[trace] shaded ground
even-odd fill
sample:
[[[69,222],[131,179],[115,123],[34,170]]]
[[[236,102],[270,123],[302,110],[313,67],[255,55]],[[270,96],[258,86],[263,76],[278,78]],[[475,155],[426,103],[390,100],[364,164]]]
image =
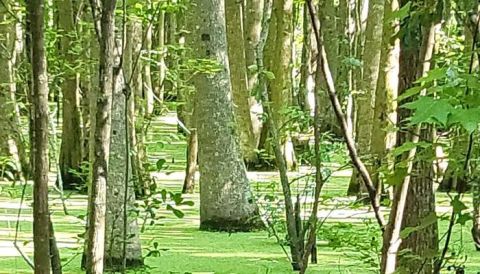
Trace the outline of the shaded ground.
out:
[[[199,220],[198,215],[199,195],[195,193],[184,198],[195,202],[194,206],[180,206],[185,215],[181,220],[162,207],[158,212],[155,226],[146,225],[142,240],[145,257],[154,250],[160,251],[157,257],[150,256],[146,258],[146,263],[151,268],[135,271],[139,273],[235,273],[241,274],[268,273],[291,273],[289,262],[277,240],[266,232],[246,233],[215,233],[198,231]],[[371,220],[372,214],[366,206],[352,206],[352,199],[344,197],[350,174],[349,170],[336,171],[325,187],[323,194],[323,204],[319,216],[329,218],[319,231],[319,264],[311,266],[309,273],[375,273],[374,267],[378,262],[378,253],[380,244],[378,231]],[[64,273],[84,273],[79,269],[82,240],[79,236],[84,230],[84,217],[87,200],[85,195],[67,194],[66,206],[68,210],[68,216],[63,211],[63,205],[59,195],[52,189],[50,199],[53,220],[64,266]],[[174,116],[168,116],[154,123],[155,130],[149,137],[149,154],[153,163],[160,158],[167,159],[168,170],[153,174],[161,188],[176,192],[182,190],[185,144],[184,138],[177,135]],[[0,273],[32,273],[13,246],[17,216],[20,201],[21,187],[3,183],[0,195]],[[281,204],[277,174],[273,172],[250,172],[249,176],[253,189],[264,211]],[[453,240],[452,249],[455,253],[466,255],[466,273],[475,273],[480,271],[480,256],[474,252],[469,230],[471,222],[467,222],[467,227],[463,228],[457,226]],[[18,244],[30,257],[32,253],[32,233],[31,186],[27,186],[27,199],[22,207]],[[304,211],[309,212],[309,187],[305,180],[300,180],[292,185],[295,193],[303,193],[305,204]],[[440,215],[444,214],[448,215],[449,205],[447,195],[439,194],[437,198],[439,202],[438,211]],[[300,172],[289,174],[294,178],[310,172],[307,168],[301,168]],[[440,221],[441,233],[446,230],[447,221]],[[456,264],[462,264],[461,257]],[[333,164],[332,171],[338,168]],[[55,177],[52,173],[52,183]]]

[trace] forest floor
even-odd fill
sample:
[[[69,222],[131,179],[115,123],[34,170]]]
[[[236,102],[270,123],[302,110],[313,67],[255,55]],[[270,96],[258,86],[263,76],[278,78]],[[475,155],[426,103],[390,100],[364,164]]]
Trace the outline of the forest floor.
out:
[[[138,273],[174,273],[261,274],[292,273],[288,260],[276,238],[265,231],[250,233],[216,233],[199,231],[199,197],[198,192],[184,196],[185,200],[194,201],[194,206],[179,206],[185,215],[181,219],[162,207],[153,226],[145,223],[145,230],[141,237],[145,256],[157,246],[159,257],[148,256],[145,261],[150,268],[134,271]],[[333,175],[327,183],[322,194],[322,206],[319,216],[326,219],[319,231],[318,264],[310,266],[308,273],[377,273],[376,268],[379,262],[378,254],[381,246],[381,238],[372,214],[367,206],[355,204],[354,199],[345,196],[351,170],[334,170],[340,165],[332,164]],[[87,197],[76,193],[66,193],[64,204],[58,192],[51,189],[50,201],[54,225],[64,267],[64,273],[84,273],[79,269],[83,245],[81,237],[85,226],[84,220]],[[148,153],[153,163],[159,159],[165,159],[168,164],[167,169],[153,174],[160,188],[179,193],[182,186],[185,162],[185,137],[176,135],[176,123],[175,116],[169,115],[151,123],[154,129],[148,139]],[[22,188],[19,184],[13,186],[5,181],[0,186],[0,274],[33,273],[14,247],[15,229]],[[456,225],[450,250],[456,253],[457,258],[453,258],[448,264],[465,265],[465,273],[480,273],[480,256],[474,250],[470,234],[471,221],[464,226]],[[277,172],[249,172],[252,189],[257,198],[263,212],[274,210],[281,204]],[[21,250],[32,256],[32,189],[30,183],[26,189],[26,199],[22,206],[17,243]],[[449,198],[440,192],[437,196],[437,211],[440,216],[449,216]],[[310,192],[303,179],[294,184],[294,192],[307,193],[301,197],[305,202],[304,211],[308,213]],[[291,178],[298,178],[312,171],[307,167],[302,167],[299,172],[291,172]],[[440,236],[444,235],[447,228],[448,220],[440,220]],[[68,215],[62,209],[65,203]],[[56,175],[52,173],[51,178],[53,183]],[[278,231],[281,239],[283,239],[282,231]],[[469,203],[469,197],[464,198]]]

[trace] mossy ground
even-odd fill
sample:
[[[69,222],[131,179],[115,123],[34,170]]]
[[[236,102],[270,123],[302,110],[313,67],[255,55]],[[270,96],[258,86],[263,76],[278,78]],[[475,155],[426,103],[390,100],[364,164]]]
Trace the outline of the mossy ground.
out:
[[[208,232],[199,230],[198,193],[185,195],[185,199],[195,201],[195,206],[180,206],[185,218],[179,219],[170,212],[162,208],[158,213],[155,227],[147,224],[141,238],[145,256],[150,253],[159,256],[147,256],[144,263],[150,268],[132,270],[131,273],[170,273],[263,274],[292,273],[290,265],[281,247],[274,238],[265,231],[246,233]],[[323,194],[326,201],[322,209],[327,213],[334,208],[343,214],[332,215],[322,227],[318,249],[318,264],[310,267],[308,273],[359,273],[376,273],[374,266],[378,261],[374,247],[368,244],[379,234],[367,231],[372,226],[365,224],[367,208],[363,205],[354,206],[344,201],[348,182],[347,174],[338,173],[325,186]],[[80,235],[84,232],[84,218],[87,201],[85,195],[75,194],[69,195],[66,202],[69,215],[64,214],[58,193],[52,190],[50,200],[54,225],[64,267],[64,273],[69,274],[84,273],[80,268],[82,244]],[[168,167],[158,178],[158,185],[171,191],[180,191],[182,180],[181,172],[184,165],[185,145],[184,138],[176,136],[174,127],[167,124],[157,125],[157,129],[149,138],[149,154],[153,163],[160,158],[167,159]],[[21,191],[21,186],[13,187],[5,183],[0,194],[0,274],[33,273],[13,248],[16,215]],[[467,226],[463,228],[457,225],[452,242],[452,250],[465,256],[466,273],[476,273],[480,271],[480,254],[475,251],[470,235],[471,222],[467,222]],[[31,187],[28,185],[20,223],[19,246],[30,255],[32,250]],[[279,194],[279,184],[270,182],[276,181],[275,172],[253,174],[252,188],[259,197],[272,194]],[[446,212],[449,207],[448,197],[440,193],[437,198],[440,212]],[[442,220],[440,224],[441,237],[446,230],[448,221]],[[341,236],[342,240],[332,243],[328,235]],[[358,211],[359,214],[350,214]]]

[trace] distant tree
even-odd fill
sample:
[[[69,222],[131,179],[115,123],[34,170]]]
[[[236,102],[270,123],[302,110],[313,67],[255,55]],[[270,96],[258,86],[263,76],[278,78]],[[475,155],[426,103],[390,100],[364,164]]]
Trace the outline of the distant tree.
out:
[[[241,2],[227,0],[225,3],[226,22],[229,65],[235,116],[240,136],[240,144],[243,157],[246,161],[252,163],[256,161],[257,156],[256,151],[256,144],[250,112],[250,98],[248,77],[245,53],[243,9]]]
[[[64,78],[61,87],[63,95],[62,100],[63,105],[62,110],[62,132],[59,163],[61,176],[64,189],[73,189],[81,184],[82,180],[78,175],[82,161],[82,136],[80,107],[79,78],[78,72],[74,70],[75,66],[76,56],[72,53],[72,49],[76,30],[74,24],[74,17],[73,2],[70,0],[57,0],[56,5],[58,9],[58,26],[60,33],[59,45],[61,54],[64,61]]]
[[[15,79],[16,76],[15,71],[18,64],[17,55],[17,47],[16,43],[17,35],[15,18],[13,18],[9,12],[17,5],[14,2],[9,0],[0,5],[0,48],[2,49],[0,55],[0,64],[4,64],[0,68],[0,105],[2,106],[0,109],[0,157],[6,157],[11,159],[14,165],[10,168],[3,166],[4,170],[19,172],[23,172],[25,176],[29,177],[29,165],[24,145],[22,141],[22,135],[19,122],[20,118],[17,99],[17,85]],[[1,176],[6,174],[0,174]]]
[[[259,212],[250,188],[245,167],[241,155],[238,136],[238,130],[234,117],[228,58],[225,19],[225,8],[223,0],[198,0],[187,16],[191,33],[187,38],[188,43],[197,61],[214,62],[212,71],[200,72],[192,78],[196,91],[196,123],[198,132],[200,179],[200,228],[204,230],[237,231],[248,231],[259,228],[262,224],[259,218]]]

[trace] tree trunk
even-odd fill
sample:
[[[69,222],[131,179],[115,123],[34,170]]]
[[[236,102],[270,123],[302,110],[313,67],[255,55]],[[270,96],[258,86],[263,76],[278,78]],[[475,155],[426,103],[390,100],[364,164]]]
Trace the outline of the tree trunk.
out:
[[[19,116],[16,98],[15,68],[17,55],[16,42],[16,25],[13,19],[8,12],[13,6],[10,1],[6,1],[4,5],[0,5],[0,48],[4,49],[0,55],[0,63],[4,65],[0,69],[0,99],[0,132],[0,157],[6,157],[10,158],[14,165],[13,171],[7,166],[1,166],[2,170],[7,170],[12,172],[13,178],[9,178],[3,174],[0,175],[12,180],[16,179],[17,175],[22,174],[28,177],[29,164],[26,155],[19,124]]]
[[[227,37],[229,64],[235,117],[237,122],[240,135],[240,145],[243,157],[248,164],[256,161],[256,144],[253,132],[252,119],[250,115],[250,105],[249,100],[250,96],[248,88],[247,67],[246,63],[244,37],[243,25],[242,6],[240,2],[232,1],[225,1],[225,7],[227,31]]]
[[[318,10],[320,14],[319,17],[320,19],[325,41],[329,41],[325,45],[325,49],[328,57],[328,61],[333,79],[337,79],[337,73],[339,65],[338,54],[339,42],[336,24],[336,20],[335,1],[327,0],[320,0]],[[325,132],[329,131],[336,135],[341,136],[340,126],[336,120],[334,111],[330,103],[326,86],[322,80],[321,86],[317,87],[320,91],[320,103],[321,101],[320,109],[322,125],[322,131]]]
[[[419,159],[415,157],[420,148],[409,150],[407,174],[402,184],[395,188],[395,195],[388,225],[384,237],[384,243],[382,251],[382,273],[390,274],[397,271],[409,273],[431,274],[433,269],[433,257],[438,249],[438,227],[436,219],[432,222],[418,230],[413,232],[403,240],[400,236],[400,232],[406,227],[417,227],[425,223],[428,218],[435,217],[435,197],[433,187],[432,161],[428,161],[429,157]],[[442,10],[432,1],[425,3],[418,1],[418,7],[437,7],[432,13],[421,14],[426,18],[420,25],[409,20],[404,24],[405,32],[401,40],[399,75],[399,92],[403,92],[412,87],[417,79],[427,74],[430,68],[435,42],[436,25],[441,19]],[[433,132],[431,127],[418,125],[415,129],[415,133],[410,135],[402,131],[398,136],[399,145],[412,140],[412,144],[420,141],[432,142]],[[400,121],[404,121],[410,114],[407,110],[402,110],[399,117]],[[407,1],[401,1],[404,6]],[[429,154],[434,154],[432,149]]]
[[[245,166],[241,158],[238,136],[238,130],[235,124],[231,94],[230,74],[228,63],[224,0],[199,0],[189,16],[189,28],[192,32],[187,41],[195,54],[196,58],[210,59],[222,67],[217,71],[206,74],[200,73],[193,77],[193,82],[196,88],[196,121],[198,132],[200,176],[200,228],[204,230],[237,231],[249,231],[260,227],[259,211],[252,195],[247,177]]]
[[[44,0],[35,0],[28,3],[28,13],[29,19],[31,26],[30,33],[32,38],[31,43],[33,83],[34,127],[34,137],[32,145],[34,160],[34,164],[33,215],[34,255],[35,273],[42,274],[50,273],[50,247],[48,197],[48,169],[49,165],[48,152],[48,121],[49,117],[48,100],[48,86],[46,60],[44,38]]]
[[[165,11],[161,10],[158,17],[158,21],[157,30],[158,30],[157,39],[156,39],[158,43],[157,47],[158,55],[158,77],[156,82],[157,84],[155,88],[155,93],[161,102],[163,102],[164,98],[165,83],[166,73],[167,68],[165,62],[165,56],[167,51],[165,44]]]
[[[106,185],[108,174],[108,164],[110,145],[111,117],[111,105],[114,82],[113,68],[114,64],[114,44],[115,18],[114,14],[116,5],[116,0],[102,0],[101,28],[100,49],[100,80],[99,84],[100,88],[96,101],[96,106],[94,144],[93,152],[94,158],[92,169],[92,178],[89,195],[87,240],[86,251],[86,272],[89,274],[99,274],[103,273],[103,265],[105,245],[105,223],[106,201]]]
[[[142,71],[143,68],[143,91],[145,103],[145,116],[148,120],[152,116],[154,109],[154,92],[152,83],[151,72],[151,57],[153,29],[151,22],[147,22],[144,35],[145,39],[140,43],[143,45],[143,49],[142,56],[147,60],[143,62],[139,61],[136,69]],[[152,1],[147,1],[149,7],[151,2]]]
[[[273,2],[272,11],[272,15],[269,27],[269,32],[265,48],[265,66],[267,70],[273,73],[275,80],[268,82],[268,89],[272,106],[272,117],[268,118],[274,119],[277,123],[281,139],[282,148],[283,154],[286,159],[288,169],[295,169],[296,163],[291,138],[286,126],[286,118],[284,112],[292,103],[292,81],[291,74],[293,27],[292,15],[293,9],[293,0],[279,0]]]
[[[195,183],[195,175],[197,164],[198,147],[198,143],[197,130],[194,128],[190,129],[190,133],[187,150],[187,159],[186,172],[183,186],[182,193],[194,193]]]
[[[369,14],[365,34],[365,53],[363,56],[363,75],[358,94],[355,96],[357,109],[356,131],[355,135],[359,156],[365,159],[371,159],[371,136],[373,129],[373,125],[372,121],[374,117],[375,94],[379,72],[382,40],[384,7],[384,0],[369,0]],[[350,184],[357,185],[363,185],[360,181],[361,179],[357,172],[353,171]],[[360,193],[356,193],[359,197],[368,196],[365,190]],[[370,170],[372,165],[371,161],[365,160],[367,166]],[[362,188],[356,187],[359,191]]]
[[[380,166],[387,164],[390,168],[393,164],[393,159],[385,159],[388,153],[394,148],[396,141],[396,132],[393,130],[396,125],[397,117],[396,111],[397,107],[398,83],[400,40],[396,39],[391,42],[391,38],[398,29],[398,22],[390,23],[385,22],[383,25],[383,37],[379,76],[375,95],[374,126],[377,130],[372,130],[371,143],[371,149],[373,158],[378,160],[373,162],[373,170],[372,168],[373,179],[376,185],[380,185],[379,172]],[[398,11],[398,0],[389,0],[385,2],[384,18],[391,18],[393,12]]]
[[[130,124],[128,120],[128,107],[129,103],[125,98],[123,73],[119,74],[116,80],[116,84],[112,102],[112,115],[110,149],[108,172],[107,189],[106,218],[105,251],[104,263],[107,270],[119,271],[123,269],[124,241],[127,241],[125,247],[125,257],[126,263],[125,267],[137,267],[143,265],[143,261],[139,236],[139,231],[136,218],[136,214],[134,212],[135,194],[132,176],[132,171],[130,157]],[[132,96],[128,101],[134,100]]]
[[[245,4],[244,21],[244,38],[245,56],[248,81],[248,90],[250,95],[252,95],[255,87],[256,87],[258,75],[256,71],[249,69],[252,66],[256,65],[256,57],[255,48],[259,41],[261,29],[261,23],[263,12],[264,0],[247,0]],[[263,110],[261,105],[253,96],[250,96],[250,118],[251,116],[252,122],[253,133],[255,140],[255,147],[258,147],[262,128],[262,116]]]
[[[73,19],[73,8],[71,0],[58,0],[57,5],[59,12],[59,27],[61,31],[60,42],[60,49],[65,64],[65,77],[61,87],[63,94],[63,111],[62,115],[63,123],[61,142],[59,165],[63,184],[63,189],[75,189],[75,187],[80,185],[83,180],[78,175],[82,160],[82,137],[80,107],[80,99],[78,87],[78,82],[79,78],[77,72],[71,68],[75,67],[75,60],[76,56],[71,53],[72,41],[73,34],[75,31]]]

